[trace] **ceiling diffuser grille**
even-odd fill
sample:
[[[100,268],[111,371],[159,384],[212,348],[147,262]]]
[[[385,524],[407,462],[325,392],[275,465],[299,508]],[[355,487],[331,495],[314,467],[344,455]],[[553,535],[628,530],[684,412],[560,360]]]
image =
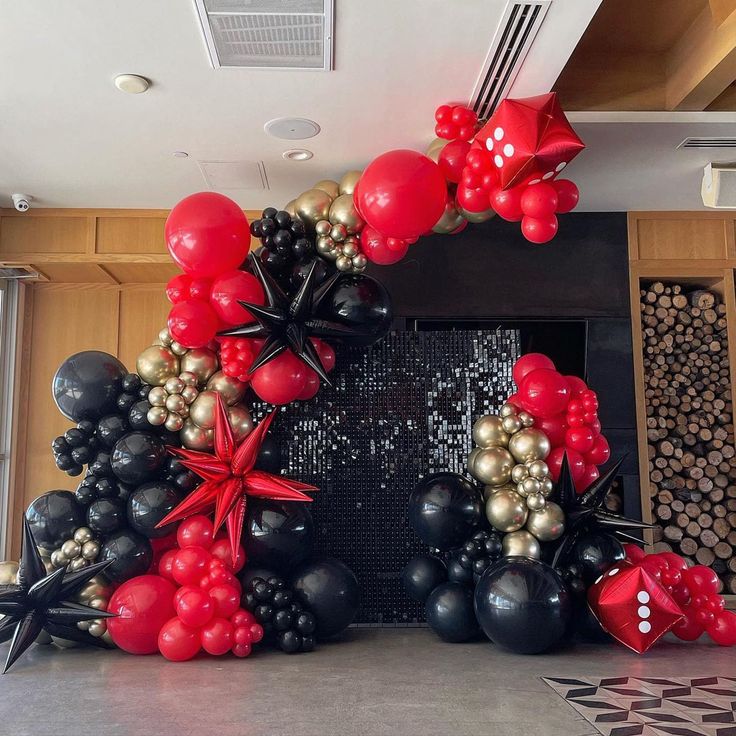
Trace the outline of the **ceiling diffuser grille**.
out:
[[[699,149],[736,148],[736,137],[720,136],[722,137],[689,137],[679,144],[678,148]]]
[[[472,96],[472,106],[482,120],[489,117],[497,105],[508,93],[543,21],[549,6],[549,0],[541,0],[537,2],[509,2],[492,42]]]
[[[333,0],[195,0],[196,6],[212,64],[216,67],[243,67],[247,68],[328,70],[332,68],[332,42]]]

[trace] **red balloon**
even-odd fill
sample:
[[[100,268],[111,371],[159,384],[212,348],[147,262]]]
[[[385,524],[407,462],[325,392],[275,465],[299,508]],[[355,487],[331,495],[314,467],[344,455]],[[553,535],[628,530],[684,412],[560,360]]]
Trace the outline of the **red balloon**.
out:
[[[223,274],[213,281],[210,298],[212,307],[219,318],[228,325],[236,325],[248,323],[255,321],[251,314],[237,302],[243,301],[260,305],[264,304],[265,296],[259,281],[251,274],[237,269]]]
[[[312,339],[318,353],[324,368],[327,372],[331,372],[335,368],[336,357],[335,352],[331,345],[321,340]]]
[[[540,182],[526,187],[521,196],[520,203],[521,209],[524,215],[536,218],[546,218],[554,214],[558,205],[558,196],[555,188],[551,185],[544,182]]]
[[[197,348],[205,346],[214,338],[219,326],[217,316],[207,302],[189,299],[174,304],[169,313],[168,322],[168,328],[172,338],[187,348]]]
[[[320,386],[320,378],[314,370],[310,368],[306,368],[306,381],[302,390],[296,398],[297,400],[304,401],[310,400],[318,393]]]
[[[553,214],[542,217],[536,217],[524,216],[521,221],[521,227],[522,233],[527,240],[533,243],[542,244],[551,240],[557,232],[558,228],[558,224],[557,217]]]
[[[189,275],[183,274],[179,274],[171,279],[167,284],[166,289],[166,294],[169,301],[174,304],[189,298],[189,291],[192,279]]]
[[[180,548],[191,546],[196,546],[208,549],[212,543],[214,538],[214,526],[212,521],[206,516],[201,514],[189,517],[183,520],[178,527],[176,535],[177,543]]]
[[[541,417],[535,419],[535,427],[543,431],[549,439],[552,447],[558,447],[565,444],[565,439],[568,426],[565,421],[565,413],[549,417]]]
[[[643,560],[646,554],[640,547],[635,544],[631,543],[624,543],[623,546],[627,559],[631,562],[635,564]]]
[[[446,183],[440,167],[426,156],[415,151],[401,149],[389,151],[379,156],[368,165],[361,176],[358,194],[360,211],[368,224],[384,235],[405,239],[418,237],[433,227],[443,212],[446,198]]]
[[[546,460],[552,478],[556,483],[559,479],[563,456],[567,453],[568,462],[577,489],[577,483],[583,478],[585,471],[585,463],[582,456],[575,451],[567,449],[563,447],[556,447],[551,451]]]
[[[455,183],[459,182],[464,168],[467,154],[470,149],[470,144],[461,140],[454,140],[446,144],[439,153],[438,160],[438,164],[442,173],[448,181]]]
[[[240,605],[240,592],[236,587],[226,584],[221,584],[209,588],[209,596],[214,604],[216,615],[223,618],[228,618],[234,614],[238,609]]]
[[[496,189],[491,191],[490,198],[490,202],[491,206],[498,215],[504,219],[510,221],[519,221],[523,218],[523,213],[521,209],[521,203],[522,187],[515,187],[511,189]]]
[[[211,277],[237,268],[246,258],[250,244],[250,234],[248,222],[241,208],[226,196],[213,192],[200,192],[184,198],[171,211],[165,223],[165,235],[169,251],[174,261],[187,273],[203,277]]]
[[[700,594],[707,595],[718,593],[720,588],[720,581],[717,575],[711,568],[701,565],[697,565],[683,571],[683,577],[693,596]]]
[[[226,619],[217,617],[202,628],[200,632],[200,638],[202,646],[207,653],[217,656],[224,654],[229,651],[233,643],[233,625]]]
[[[212,557],[210,553],[202,547],[196,546],[191,546],[178,550],[173,563],[172,572],[175,580],[181,585],[196,585],[203,576],[207,574],[209,563]]]
[[[201,645],[199,633],[197,629],[183,623],[178,617],[174,617],[165,623],[158,636],[158,649],[165,658],[171,661],[185,661],[191,659],[199,652]]]
[[[608,442],[604,436],[599,434],[595,437],[592,448],[585,454],[585,461],[590,464],[597,465],[601,465],[607,462],[610,458],[610,448]]]
[[[685,617],[673,626],[672,631],[679,639],[686,641],[693,641],[699,638],[703,632],[703,627],[696,621],[696,613],[691,607],[683,607],[682,611]]]
[[[525,376],[533,370],[544,369],[555,370],[555,366],[552,360],[546,355],[539,353],[527,353],[519,358],[514,365],[512,369],[512,376],[516,385],[520,386],[521,382]]]
[[[522,381],[518,391],[523,407],[534,416],[545,417],[550,417],[561,413],[566,409],[570,396],[568,384],[561,374],[554,370],[547,368],[539,368],[528,373]]]
[[[586,464],[584,472],[580,478],[575,484],[577,492],[581,492],[601,476],[598,468],[594,465],[590,465]]]
[[[118,616],[107,619],[107,627],[113,641],[120,649],[132,654],[149,654],[157,651],[159,631],[166,622],[175,615],[173,599],[176,588],[171,582],[157,575],[143,575],[131,579],[122,584],[113,594],[109,601],[108,610]]]
[[[671,552],[658,553],[658,556],[666,561],[670,568],[675,569],[681,572],[687,568],[687,564],[684,559],[675,553]]]
[[[572,181],[564,179],[558,179],[551,183],[557,193],[557,201],[556,212],[561,213],[566,213],[571,211],[578,204],[579,198],[579,191],[577,186]]]
[[[736,614],[732,611],[723,611],[716,615],[714,622],[708,627],[707,632],[713,641],[720,646],[732,646],[736,645]]]
[[[584,380],[576,376],[570,375],[564,376],[568,383],[571,393],[571,397],[578,397],[583,391],[587,390],[587,386]]]
[[[571,428],[567,430],[566,437],[566,443],[567,447],[584,455],[592,450],[595,442],[595,436],[591,429],[584,425],[583,427]]]
[[[252,376],[251,383],[252,388],[262,400],[272,404],[279,405],[286,404],[296,399],[304,388],[307,378],[306,365],[289,350],[285,350],[277,357],[255,371]]]
[[[177,591],[175,608],[179,619],[186,625],[198,628],[204,625],[212,619],[216,612],[216,603],[207,591],[195,586],[184,586]]]
[[[205,301],[209,301],[212,288],[212,283],[211,279],[195,277],[191,281],[189,288],[189,298],[194,300]]]
[[[379,265],[391,265],[401,260],[406,255],[409,245],[405,242],[402,249],[397,250],[393,250],[388,247],[385,237],[373,228],[367,225],[363,229],[360,236],[361,248],[367,259]]]
[[[163,553],[158,565],[158,574],[168,580],[174,582],[173,571],[173,564],[176,553],[179,550],[172,549]]]
[[[477,213],[484,212],[489,209],[487,191],[481,186],[471,188],[460,184],[457,189],[456,196],[456,200],[459,207],[469,212]]]
[[[218,539],[213,543],[209,550],[213,557],[223,562],[227,568],[232,570],[236,573],[240,571],[245,564],[246,560],[246,556],[245,551],[242,545],[238,546],[236,559],[233,565],[232,554],[228,538]]]

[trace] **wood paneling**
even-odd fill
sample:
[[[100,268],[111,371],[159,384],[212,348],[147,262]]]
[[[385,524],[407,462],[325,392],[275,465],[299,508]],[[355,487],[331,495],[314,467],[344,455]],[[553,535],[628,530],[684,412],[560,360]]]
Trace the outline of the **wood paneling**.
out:
[[[153,342],[161,328],[165,326],[169,310],[171,306],[166,297],[163,283],[150,286],[133,286],[122,289],[120,295],[118,348],[117,355],[130,371],[135,371],[136,358],[145,347]]]
[[[29,253],[39,254],[52,253],[61,253],[82,254],[87,252],[90,245],[90,219],[86,217],[40,217],[26,214],[22,216],[2,217],[0,229],[0,257],[5,254],[21,255]]]
[[[34,264],[33,267],[49,281],[63,283],[88,283],[114,284],[118,282],[98,264],[82,262],[78,263],[48,263]]]
[[[164,284],[171,278],[181,272],[177,266],[167,259],[166,263],[104,263],[103,268],[120,284],[136,284],[140,283],[149,284]]]
[[[722,219],[706,219],[702,218],[684,219],[637,219],[638,258],[642,260],[654,259],[659,260],[669,260],[676,259],[693,260],[728,259],[726,232],[726,222]]]
[[[164,235],[165,217],[137,217],[117,216],[115,217],[98,217],[96,223],[96,250],[97,254],[119,253],[137,254],[141,253],[154,254],[167,252]]]

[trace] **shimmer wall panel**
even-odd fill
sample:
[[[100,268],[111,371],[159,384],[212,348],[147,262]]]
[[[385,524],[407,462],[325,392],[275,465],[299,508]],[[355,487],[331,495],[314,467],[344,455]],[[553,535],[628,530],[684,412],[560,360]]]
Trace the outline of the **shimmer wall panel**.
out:
[[[276,432],[282,446],[285,474],[320,487],[311,508],[315,521],[317,549],[343,559],[357,574],[363,591],[363,602],[358,621],[366,625],[402,625],[424,619],[421,607],[405,598],[400,581],[401,570],[410,557],[425,549],[405,523],[408,496],[421,476],[444,470],[462,472],[471,444],[471,422],[482,414],[496,411],[512,391],[511,366],[519,354],[519,336],[515,330],[471,330],[467,331],[409,332],[399,330],[368,350],[339,350],[332,388],[324,386],[315,399],[287,407],[279,417]]]

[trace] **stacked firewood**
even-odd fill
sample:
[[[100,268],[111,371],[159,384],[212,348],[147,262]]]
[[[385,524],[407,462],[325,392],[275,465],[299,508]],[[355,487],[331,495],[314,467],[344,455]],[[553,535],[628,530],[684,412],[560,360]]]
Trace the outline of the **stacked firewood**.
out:
[[[717,292],[701,289],[687,291],[686,287],[657,281],[641,291],[641,312],[644,358],[646,421],[648,446],[649,482],[656,551],[672,550],[699,564],[711,566],[724,581],[724,592],[736,594],[736,464],[725,306]]]

